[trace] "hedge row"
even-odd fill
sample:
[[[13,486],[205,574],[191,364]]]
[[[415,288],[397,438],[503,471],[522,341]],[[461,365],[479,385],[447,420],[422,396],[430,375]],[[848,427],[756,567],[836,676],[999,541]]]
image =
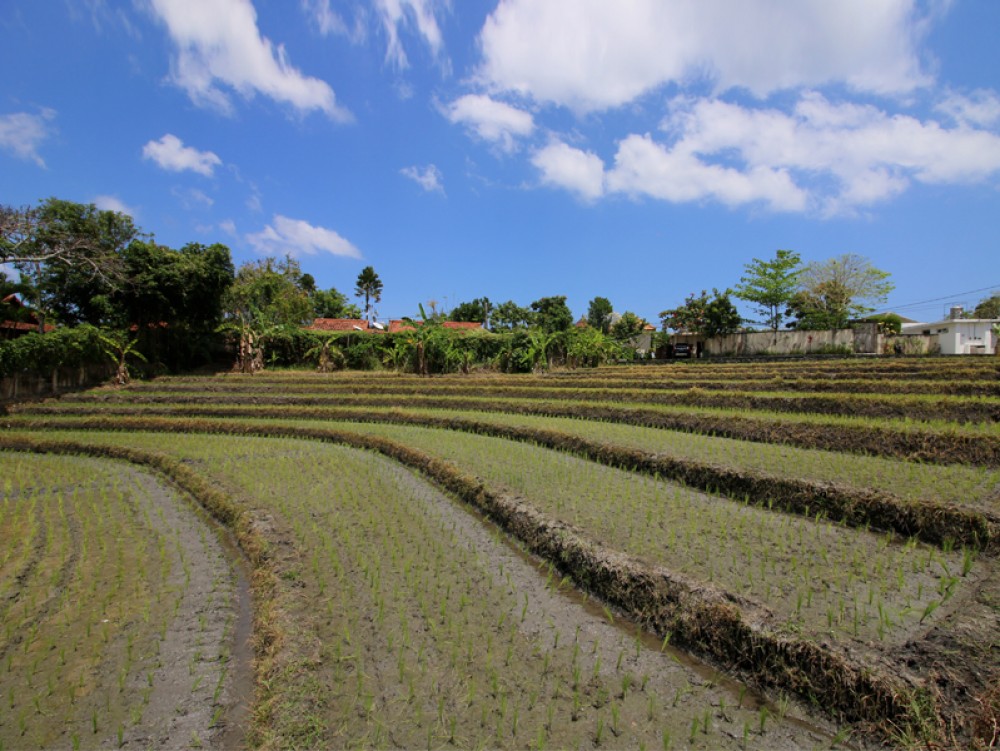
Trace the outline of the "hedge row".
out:
[[[102,346],[100,329],[87,325],[77,327],[58,329],[47,334],[30,333],[12,340],[0,342],[0,378],[20,373],[36,375],[47,375],[57,368],[66,367],[79,367],[108,360]]]

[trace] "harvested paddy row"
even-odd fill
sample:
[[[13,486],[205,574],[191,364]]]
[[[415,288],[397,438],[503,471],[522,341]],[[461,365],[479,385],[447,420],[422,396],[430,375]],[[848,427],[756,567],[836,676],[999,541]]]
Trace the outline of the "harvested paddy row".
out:
[[[761,410],[785,413],[802,413],[919,420],[946,420],[961,423],[1000,423],[1000,399],[987,397],[921,396],[896,396],[853,394],[806,395],[799,393],[710,392],[691,389],[675,392],[658,392],[610,389],[584,389],[571,392],[564,389],[501,387],[492,389],[475,385],[435,387],[408,383],[394,386],[356,385],[345,388],[318,389],[310,393],[288,393],[282,388],[240,393],[221,384],[216,389],[175,393],[170,391],[94,392],[78,396],[77,400],[101,402],[129,401],[135,403],[206,402],[234,404],[249,400],[259,404],[281,404],[317,406],[378,401],[403,405],[447,406],[448,402],[467,407],[470,401],[501,399],[506,402],[558,401],[595,405],[714,407],[735,410]]]
[[[0,693],[3,703],[0,744],[7,748],[172,746],[209,743],[218,735],[235,698],[229,672],[229,633],[234,626],[234,581],[220,545],[179,497],[154,477],[120,464],[92,459],[0,452],[0,527],[5,543],[0,572],[3,632],[0,636]]]
[[[798,710],[786,700],[768,705],[702,667],[668,658],[635,631],[618,629],[610,612],[586,608],[566,590],[566,582],[551,569],[539,572],[485,526],[452,501],[388,460],[354,449],[296,440],[187,435],[170,440],[167,452],[237,496],[267,528],[267,535],[286,549],[278,581],[295,593],[285,603],[304,632],[299,641],[313,644],[314,656],[297,664],[299,694],[274,697],[294,719],[300,734],[283,738],[292,745],[353,747],[512,746],[589,748],[596,744],[622,747],[797,748],[829,745],[833,730],[791,719]],[[45,433],[97,444],[164,449],[161,434]]]
[[[628,387],[613,390],[624,398],[655,399],[657,392],[676,392],[695,388],[707,391],[784,394],[801,392],[818,393],[882,394],[885,390],[884,379],[835,379],[825,380],[781,377],[766,379],[750,379],[738,377],[726,380],[701,376],[682,379],[644,379],[640,381],[628,381]],[[403,385],[390,379],[363,381],[357,380],[325,385],[321,388],[327,393],[434,393],[454,390],[461,393],[471,388],[483,394],[507,395],[513,390],[509,377],[505,379],[478,378],[474,381],[442,378],[417,387]],[[258,393],[279,392],[306,395],[315,393],[317,386],[316,378],[286,378],[243,387],[237,382],[220,380],[209,384],[165,379],[135,387],[136,392],[167,393],[194,393],[217,390],[238,392],[243,388],[250,388]],[[1000,397],[1000,383],[996,378],[987,380],[953,381],[929,380],[905,380],[895,384],[892,391],[898,395],[965,396]],[[513,395],[537,394],[542,398],[555,393],[564,393],[570,396],[584,396],[593,394],[602,399],[607,399],[609,380],[604,378],[594,379],[574,378],[570,379],[525,377],[518,379]]]

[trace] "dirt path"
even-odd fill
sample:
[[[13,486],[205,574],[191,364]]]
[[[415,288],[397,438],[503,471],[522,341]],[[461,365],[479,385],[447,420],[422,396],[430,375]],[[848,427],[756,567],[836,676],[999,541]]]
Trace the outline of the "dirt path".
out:
[[[126,748],[224,747],[241,745],[242,738],[223,731],[230,706],[244,701],[250,665],[236,665],[232,659],[235,633],[246,634],[246,627],[236,627],[241,610],[237,598],[247,599],[245,576],[234,570],[231,557],[209,524],[160,479],[124,464],[122,473],[130,476],[142,490],[136,497],[156,519],[161,534],[170,540],[183,565],[174,568],[171,583],[183,592],[161,642],[159,664],[151,678],[143,673],[129,678],[132,688],[139,691],[151,682],[153,688],[141,722],[125,731],[122,744]],[[117,745],[117,737],[104,739],[107,746]]]

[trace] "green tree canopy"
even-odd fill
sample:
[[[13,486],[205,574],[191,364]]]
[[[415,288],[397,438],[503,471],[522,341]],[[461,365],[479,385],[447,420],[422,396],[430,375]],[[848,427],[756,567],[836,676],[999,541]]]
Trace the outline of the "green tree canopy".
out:
[[[807,264],[798,274],[798,290],[789,301],[787,315],[795,319],[794,328],[811,330],[845,328],[850,320],[869,314],[879,305],[884,303],[894,286],[888,279],[890,274],[874,267],[868,259],[855,254],[844,254],[824,261]]]
[[[361,311],[356,304],[348,302],[347,296],[333,287],[327,290],[319,290],[314,287],[312,293],[305,289],[312,303],[314,317],[327,318],[352,318],[357,319],[361,318]]]
[[[689,294],[683,305],[663,311],[659,314],[663,330],[671,329],[677,332],[694,333],[709,337],[720,336],[738,331],[742,320],[735,306],[730,299],[731,291],[727,289],[721,292],[713,287],[711,296],[704,289],[700,295]]]
[[[641,333],[646,324],[645,320],[634,313],[630,311],[626,311],[610,328],[610,335],[616,340],[622,342],[629,340]]]
[[[481,323],[488,328],[492,309],[492,304],[488,297],[482,297],[471,301],[458,304],[449,314],[449,320],[457,322],[477,322]]]
[[[383,288],[383,284],[372,266],[367,266],[361,272],[358,277],[356,282],[355,295],[360,298],[364,298],[364,316],[370,323],[375,319],[373,304],[380,302]]]
[[[491,329],[495,331],[523,329],[529,327],[532,323],[534,318],[533,314],[529,309],[519,306],[511,300],[496,305],[491,316]]]
[[[985,298],[978,303],[973,312],[973,317],[981,319],[1000,319],[1000,292],[994,292],[989,297]]]
[[[778,249],[773,259],[769,260],[753,259],[751,263],[745,265],[745,272],[734,292],[736,297],[754,304],[758,313],[763,317],[762,321],[775,335],[782,325],[787,307],[798,289],[799,268],[801,261],[799,254],[791,250]]]
[[[591,300],[588,307],[587,319],[588,325],[604,334],[608,334],[610,327],[610,316],[613,311],[613,307],[609,299],[597,296]]]
[[[290,258],[282,260],[267,258],[262,260],[244,263],[238,270],[224,301],[226,311],[229,316],[259,332],[268,327],[284,325],[299,326],[309,322],[313,316],[313,308],[308,296],[300,286],[301,274],[298,262]]]
[[[531,303],[531,309],[535,315],[533,323],[546,333],[553,333],[569,329],[573,323],[573,316],[566,302],[566,296],[552,296],[541,298]]]

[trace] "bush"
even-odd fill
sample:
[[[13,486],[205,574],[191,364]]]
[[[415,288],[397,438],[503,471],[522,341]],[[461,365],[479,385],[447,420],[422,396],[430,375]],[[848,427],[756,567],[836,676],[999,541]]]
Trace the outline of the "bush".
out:
[[[78,367],[90,364],[107,362],[107,358],[101,342],[99,329],[87,324],[72,328],[62,328],[45,334],[31,333],[6,342],[0,342],[0,378],[18,373],[28,373],[36,375],[46,375],[61,367]]]

